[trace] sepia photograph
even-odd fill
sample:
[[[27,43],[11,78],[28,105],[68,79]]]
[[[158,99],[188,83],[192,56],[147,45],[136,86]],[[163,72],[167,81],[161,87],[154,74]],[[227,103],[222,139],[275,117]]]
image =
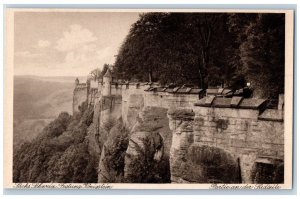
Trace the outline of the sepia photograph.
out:
[[[191,10],[175,9],[171,10],[115,9],[11,9],[6,10],[6,47],[5,82],[7,88],[5,94],[5,128],[4,132],[5,142],[5,183],[7,188],[18,188],[135,189],[217,189],[234,187],[252,189],[292,189],[292,163],[293,64],[293,10]]]

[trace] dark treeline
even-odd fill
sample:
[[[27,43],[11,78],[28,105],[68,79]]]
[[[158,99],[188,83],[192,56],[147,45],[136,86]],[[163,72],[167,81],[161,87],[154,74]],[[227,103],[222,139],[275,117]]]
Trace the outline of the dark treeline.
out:
[[[267,97],[276,98],[279,93],[283,93],[284,85],[284,41],[285,19],[284,14],[237,14],[215,13],[149,13],[141,15],[138,21],[132,25],[131,29],[119,51],[114,67],[115,73],[120,78],[132,81],[158,81],[162,83],[192,84],[205,88],[212,86],[225,85],[234,89],[244,86],[246,82],[250,82],[254,90],[254,95],[258,97]]]

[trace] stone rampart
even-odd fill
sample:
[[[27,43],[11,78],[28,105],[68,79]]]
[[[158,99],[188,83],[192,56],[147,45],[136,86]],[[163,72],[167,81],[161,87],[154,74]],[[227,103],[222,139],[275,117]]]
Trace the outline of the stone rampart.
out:
[[[184,181],[209,183],[213,182],[228,183],[235,183],[239,182],[248,183],[280,183],[283,179],[284,141],[284,130],[282,112],[281,110],[264,110],[265,100],[260,99],[226,98],[205,97],[197,102],[192,109],[185,109],[175,112],[169,110],[170,125],[173,129],[173,140],[171,150],[171,164],[172,178],[172,182],[180,182]],[[199,167],[199,174],[187,175],[183,173],[187,168],[181,164],[185,159],[200,160],[188,165],[196,168]],[[216,171],[211,173],[217,174],[216,169],[222,169],[222,164],[226,168],[232,168],[233,173],[225,179],[222,174],[208,176],[209,170]],[[189,120],[185,119],[186,111],[190,112]],[[219,158],[219,161],[212,162],[210,157]],[[202,178],[195,178],[195,176],[206,176],[204,182]],[[198,151],[196,154],[190,154],[194,151]]]
[[[154,111],[155,109],[145,109],[145,107],[156,107],[168,110],[167,114],[172,135],[168,136],[158,132],[163,139],[163,143],[167,150],[166,155],[170,162],[171,182],[176,183],[184,182],[190,183],[283,183],[284,138],[283,111],[284,104],[282,95],[279,101],[278,109],[267,109],[267,100],[261,99],[234,97],[224,97],[229,93],[233,93],[228,89],[210,89],[206,92],[202,89],[185,86],[177,87],[164,87],[154,83],[128,83],[124,84],[112,82],[108,84],[98,83],[98,89],[94,90],[97,86],[93,83],[93,92],[87,90],[89,86],[77,85],[74,92],[73,110],[77,111],[78,104],[86,99],[94,101],[89,105],[94,105],[94,111],[100,112],[94,114],[98,126],[102,127],[112,119],[117,119],[121,117],[127,128],[134,130],[139,114],[146,110]],[[104,88],[110,93],[105,92],[105,97],[102,93]],[[144,130],[140,128],[139,132],[149,132]],[[165,139],[166,136],[173,139]]]

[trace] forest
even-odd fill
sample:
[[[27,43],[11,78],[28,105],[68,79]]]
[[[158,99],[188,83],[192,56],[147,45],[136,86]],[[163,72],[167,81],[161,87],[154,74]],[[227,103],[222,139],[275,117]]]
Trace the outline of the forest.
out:
[[[130,81],[157,81],[163,84],[175,83],[176,84],[192,84],[201,88],[216,87],[216,86],[229,87],[235,89],[240,88],[245,86],[246,82],[250,82],[255,97],[272,98],[277,98],[278,94],[284,93],[284,61],[285,27],[285,18],[284,14],[231,13],[147,13],[141,14],[138,21],[132,25],[129,33],[121,46],[114,65],[114,71],[118,78]]]
[[[94,157],[89,154],[88,149],[88,144],[85,140],[88,126],[92,123],[93,112],[92,108],[87,108],[87,103],[83,103],[80,107],[80,112],[79,112],[72,116],[65,112],[63,112],[40,133],[35,139],[30,142],[25,143],[21,145],[20,149],[14,151],[13,164],[13,182],[59,182],[63,183],[70,182],[97,182],[97,172],[96,168],[98,163]]]

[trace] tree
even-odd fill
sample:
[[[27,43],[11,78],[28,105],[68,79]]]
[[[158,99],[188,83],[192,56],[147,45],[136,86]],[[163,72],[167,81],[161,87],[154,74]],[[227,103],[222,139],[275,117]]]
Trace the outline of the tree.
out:
[[[90,72],[90,78],[94,80],[97,80],[102,79],[107,70],[108,69],[113,68],[113,66],[108,64],[104,64],[102,70],[98,68],[95,69]]]
[[[166,13],[152,13],[150,14],[144,14],[140,15],[140,19],[135,23],[132,26],[129,33],[126,38],[124,43],[121,48],[117,57],[115,65],[117,72],[122,79],[137,79],[143,81],[155,81],[154,76],[157,71],[158,66],[156,65],[156,61],[159,60],[159,55],[161,46],[159,38],[160,36],[160,25]]]
[[[246,37],[239,47],[242,66],[242,73],[245,74],[246,79],[251,83],[254,89],[254,93],[255,97],[277,98],[279,94],[284,92],[284,55],[285,47],[284,49],[285,35],[285,21],[284,14],[259,14],[254,21],[253,21],[245,28]]]
[[[235,13],[148,13],[140,16],[140,19],[136,23],[132,25],[131,29],[119,51],[115,64],[115,69],[118,76],[124,79],[130,80],[147,81],[158,81],[163,84],[175,83],[178,84],[193,84],[205,88],[212,86],[226,85],[234,89],[238,89],[244,86],[246,81],[250,81],[256,91],[256,96],[263,97],[269,96],[272,92],[273,97],[283,91],[284,49],[284,16],[279,14]],[[280,82],[274,86],[274,82]]]
[[[218,76],[210,76],[211,73],[215,73],[216,68],[219,72],[221,67],[227,67],[229,66],[222,57],[226,58],[231,52],[224,51],[220,51],[225,47],[220,47],[221,43],[225,45],[225,42],[230,45],[231,38],[225,26],[227,14],[189,13],[148,13],[140,16],[139,20],[133,25],[126,39],[119,52],[115,65],[118,74],[130,80],[131,78],[140,80],[159,81],[162,83],[170,83],[172,82],[181,84],[188,83],[199,85],[206,88],[209,83],[222,82]],[[219,37],[226,37],[220,42]]]
[[[81,106],[81,112],[73,116],[66,113],[62,113],[52,122],[47,126],[39,136],[30,143],[26,143],[21,146],[20,149],[14,152],[13,163],[13,180],[15,183],[20,182],[30,182],[35,183],[39,182],[43,183],[50,182],[80,182],[84,183],[89,182],[97,182],[97,163],[92,155],[89,154],[88,150],[88,146],[85,140],[87,133],[87,129],[92,121],[92,110],[87,107],[87,103],[83,103]]]

